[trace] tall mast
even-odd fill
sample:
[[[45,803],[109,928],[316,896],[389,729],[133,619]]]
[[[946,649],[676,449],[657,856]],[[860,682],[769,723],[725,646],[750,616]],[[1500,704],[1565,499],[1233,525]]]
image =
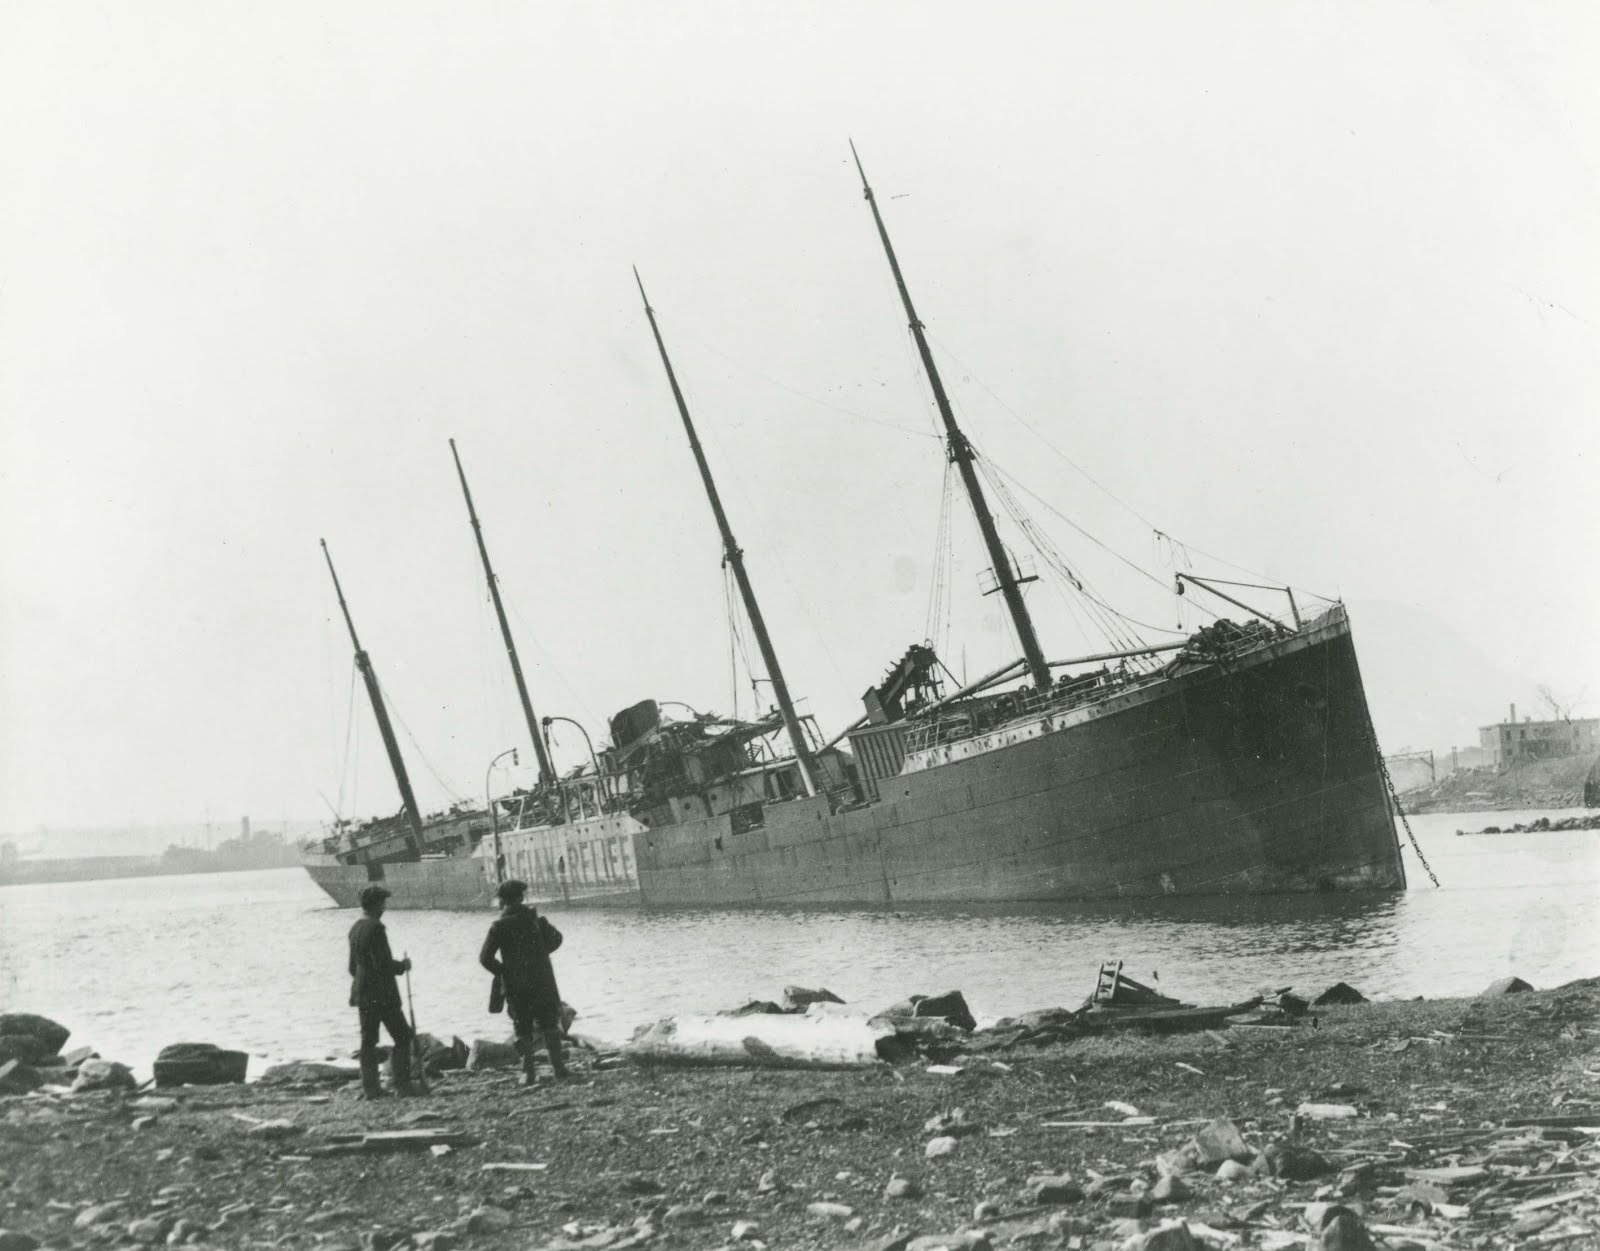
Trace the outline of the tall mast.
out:
[[[807,795],[815,795],[818,789],[815,763],[802,731],[744,564],[742,550],[737,545],[665,347],[653,310],[635,268],[635,274],[655,341],[666,371],[667,377],[721,535],[725,562],[732,567],[779,709],[796,757]]]
[[[361,646],[325,540],[320,541],[335,587],[336,593],[355,651],[355,659],[366,687],[401,798],[411,833],[412,850],[420,856],[423,845],[420,813],[379,686],[368,655]]]
[[[490,592],[523,710],[538,762],[541,784],[552,787],[557,780],[539,723],[535,715],[509,627],[495,575],[492,569],[482,531],[453,438],[449,440]]]
[[[872,213],[945,429],[949,459],[957,465],[990,558],[998,583],[1010,611],[1028,668],[1039,691],[1048,690],[1050,683],[1049,667],[1040,646],[1011,561],[1002,544],[973,464],[974,455],[970,445],[958,426],[926,338],[923,323],[918,318],[874,196],[852,143],[851,148]]]

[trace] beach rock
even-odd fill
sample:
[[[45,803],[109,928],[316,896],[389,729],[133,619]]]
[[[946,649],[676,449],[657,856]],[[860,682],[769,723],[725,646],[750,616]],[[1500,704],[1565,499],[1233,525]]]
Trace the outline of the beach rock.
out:
[[[73,1093],[100,1090],[133,1090],[137,1088],[137,1083],[130,1069],[121,1063],[99,1059],[91,1059],[83,1062],[71,1087]]]
[[[128,1236],[132,1241],[146,1245],[163,1243],[174,1223],[172,1218],[164,1215],[158,1215],[135,1220],[128,1225],[127,1232]]]
[[[28,1065],[32,1065],[53,1054],[43,1041],[29,1034],[14,1033],[0,1035],[0,1062],[16,1060]]]
[[[43,1082],[35,1069],[14,1058],[0,1064],[0,1095],[17,1095],[26,1094],[38,1088]]]
[[[1357,1215],[1347,1208],[1336,1208],[1329,1212],[1322,1227],[1320,1240],[1323,1251],[1375,1251],[1374,1244],[1368,1232]]]
[[[702,1205],[691,1203],[682,1203],[669,1206],[661,1218],[664,1225],[695,1226],[706,1224],[711,1220],[711,1216]]]
[[[973,1220],[978,1223],[986,1223],[998,1220],[1003,1215],[1003,1210],[999,1204],[988,1200],[984,1200],[977,1203],[974,1208]]]
[[[1150,1191],[1151,1198],[1158,1203],[1169,1202],[1180,1202],[1193,1196],[1192,1188],[1177,1175],[1168,1174],[1160,1177]]]
[[[263,1086],[303,1086],[340,1085],[359,1080],[359,1068],[322,1062],[296,1061],[271,1066],[262,1073],[256,1084]]]
[[[411,1241],[418,1251],[454,1251],[458,1244],[456,1236],[448,1230],[434,1230],[412,1234]]]
[[[1479,997],[1498,997],[1511,994],[1530,992],[1535,988],[1517,976],[1511,976],[1495,981],[1482,992]]]
[[[449,1044],[430,1034],[418,1033],[417,1040],[425,1069],[431,1073],[464,1069],[470,1056],[470,1048],[459,1038],[454,1036]]]
[[[920,1197],[921,1189],[916,1181],[900,1176],[892,1176],[885,1187],[884,1194],[886,1198],[895,1199],[910,1199]]]
[[[119,1216],[126,1205],[125,1200],[113,1200],[105,1203],[92,1204],[80,1210],[74,1217],[73,1228],[82,1230],[90,1229],[108,1222]]]
[[[76,1070],[85,1060],[100,1058],[98,1053],[92,1046],[82,1046],[59,1055],[60,1062],[65,1067]]]
[[[33,1251],[40,1246],[39,1240],[24,1232],[0,1228],[0,1251]]]
[[[1208,1168],[1230,1160],[1248,1160],[1253,1158],[1253,1153],[1232,1121],[1225,1118],[1217,1118],[1198,1132],[1190,1143],[1197,1167]]]
[[[1107,1211],[1110,1216],[1119,1218],[1144,1219],[1150,1215],[1154,1206],[1151,1197],[1143,1193],[1123,1192],[1112,1196],[1107,1203]]]
[[[846,1002],[832,992],[824,988],[813,989],[796,986],[786,986],[783,991],[782,1005],[785,1012],[792,1013],[804,1012],[811,1004],[821,1002],[839,1004]]]
[[[1252,1167],[1252,1172],[1291,1181],[1311,1180],[1335,1171],[1334,1165],[1316,1151],[1284,1140],[1278,1140],[1268,1144],[1256,1159]]]
[[[905,1245],[905,1251],[983,1251],[992,1245],[986,1230],[964,1230],[958,1232],[935,1235],[923,1235],[911,1239]]]
[[[956,1150],[957,1139],[952,1136],[945,1135],[930,1139],[925,1148],[925,1158],[930,1159],[940,1158],[951,1154]]]
[[[227,1050],[210,1043],[177,1043],[163,1047],[153,1065],[156,1087],[161,1088],[183,1085],[216,1085],[244,1083],[249,1057],[247,1052]]]
[[[491,1205],[483,1205],[472,1211],[468,1216],[467,1225],[468,1232],[474,1234],[491,1234],[503,1232],[510,1227],[512,1220],[511,1214],[504,1209]]]
[[[1025,1194],[1029,1202],[1039,1205],[1054,1205],[1081,1202],[1085,1196],[1081,1186],[1068,1177],[1060,1175],[1036,1175],[1029,1178],[1025,1187]]]
[[[0,1017],[0,1035],[27,1035],[39,1040],[44,1047],[44,1054],[53,1055],[59,1052],[70,1035],[70,1030],[48,1018],[34,1014],[24,1013],[2,1013]]]
[[[1297,1018],[1304,1015],[1309,1007],[1308,1000],[1286,991],[1278,994],[1275,1001],[1278,1008],[1286,1015],[1291,1018]]]
[[[1311,1001],[1313,1006],[1339,1005],[1350,1005],[1368,1002],[1367,998],[1358,990],[1346,983],[1341,981],[1329,987]]]
[[[770,1001],[755,1000],[735,1009],[731,1009],[719,1014],[734,1017],[742,1017],[754,1015],[776,1015],[784,1013],[784,1009],[777,1003]]]
[[[817,1201],[807,1204],[807,1211],[810,1215],[824,1219],[837,1220],[847,1220],[854,1215],[854,1209],[847,1205],[835,1202],[825,1201]]]
[[[275,1141],[295,1136],[303,1132],[302,1127],[288,1119],[273,1119],[252,1124],[247,1131],[247,1137]]]
[[[514,1067],[519,1066],[521,1061],[514,1044],[495,1042],[483,1039],[475,1039],[471,1045],[464,1067],[469,1071]]]
[[[760,1228],[755,1222],[747,1220],[735,1221],[730,1230],[730,1238],[736,1242],[753,1240],[759,1238]]]
[[[915,1009],[913,1015],[920,1018],[936,1018],[945,1020],[964,1032],[969,1033],[976,1029],[976,1022],[960,990],[952,990],[941,995],[928,997],[914,996]]]
[[[1181,1220],[1167,1222],[1138,1236],[1137,1240],[1129,1244],[1131,1251],[1194,1251],[1202,1245],[1194,1238],[1185,1222]]]
[[[1215,1176],[1226,1184],[1247,1179],[1252,1175],[1249,1167],[1237,1160],[1230,1159],[1222,1162],[1218,1167]]]
[[[166,1241],[169,1246],[179,1246],[197,1239],[200,1234],[204,1231],[204,1227],[198,1222],[186,1217],[182,1217],[174,1222],[166,1237]]]

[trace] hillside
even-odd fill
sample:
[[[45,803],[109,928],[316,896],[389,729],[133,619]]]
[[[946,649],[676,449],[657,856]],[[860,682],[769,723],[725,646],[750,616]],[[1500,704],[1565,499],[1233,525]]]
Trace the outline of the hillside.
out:
[[[1531,762],[1500,774],[1491,768],[1457,771],[1433,784],[1401,792],[1401,802],[1408,812],[1460,812],[1585,807],[1585,789],[1592,773],[1600,773],[1600,758],[1587,755]],[[1595,788],[1591,782],[1591,800]]]

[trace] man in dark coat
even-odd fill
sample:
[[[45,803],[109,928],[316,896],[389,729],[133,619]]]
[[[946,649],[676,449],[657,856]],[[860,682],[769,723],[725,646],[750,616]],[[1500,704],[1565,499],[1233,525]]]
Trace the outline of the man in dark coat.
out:
[[[560,932],[545,918],[523,903],[527,883],[513,879],[502,883],[496,893],[502,907],[501,915],[492,923],[480,953],[480,964],[496,978],[496,992],[491,994],[491,1011],[497,1010],[493,1002],[502,995],[514,1027],[517,1048],[523,1062],[523,1085],[530,1086],[536,1082],[534,1028],[540,1031],[556,1078],[563,1079],[569,1074],[564,1061],[560,1028],[561,1001],[550,957],[563,941]]]
[[[358,1009],[360,1033],[359,1060],[364,1099],[382,1098],[377,1051],[379,1024],[386,1028],[392,1041],[391,1074],[396,1094],[414,1094],[410,1078],[410,1052],[414,1035],[405,1014],[396,978],[410,971],[410,959],[394,960],[381,917],[390,891],[374,884],[363,889],[359,897],[364,916],[349,931],[349,973],[353,977],[349,1003]]]

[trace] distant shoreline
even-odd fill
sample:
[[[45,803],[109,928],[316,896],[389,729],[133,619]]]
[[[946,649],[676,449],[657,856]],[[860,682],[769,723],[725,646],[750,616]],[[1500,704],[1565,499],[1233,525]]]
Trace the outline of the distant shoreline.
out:
[[[136,878],[243,872],[299,867],[298,860],[286,863],[175,864],[163,862],[162,857],[94,857],[77,860],[43,861],[0,869],[0,887]]]

